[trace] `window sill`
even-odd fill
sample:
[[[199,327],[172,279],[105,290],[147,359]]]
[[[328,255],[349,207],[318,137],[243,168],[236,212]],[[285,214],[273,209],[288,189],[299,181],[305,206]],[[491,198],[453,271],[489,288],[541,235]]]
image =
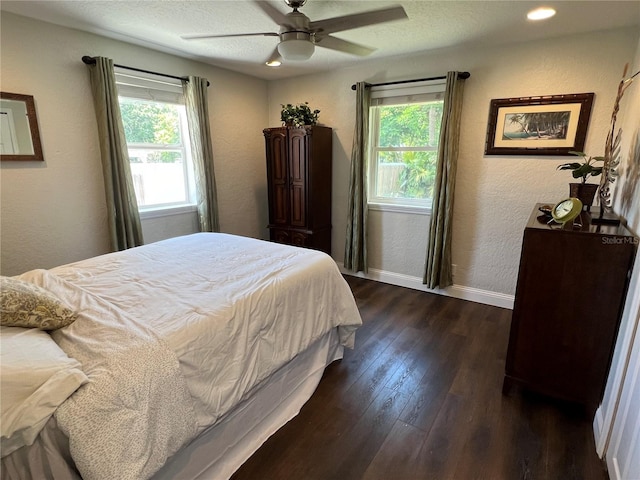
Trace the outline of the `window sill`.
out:
[[[368,203],[369,210],[378,211],[388,212],[409,214],[416,215],[431,215],[431,207],[397,205],[374,203]]]
[[[194,203],[193,205],[185,205],[165,207],[151,208],[139,210],[140,219],[143,220],[147,219],[164,217],[191,213],[197,211],[197,207]]]

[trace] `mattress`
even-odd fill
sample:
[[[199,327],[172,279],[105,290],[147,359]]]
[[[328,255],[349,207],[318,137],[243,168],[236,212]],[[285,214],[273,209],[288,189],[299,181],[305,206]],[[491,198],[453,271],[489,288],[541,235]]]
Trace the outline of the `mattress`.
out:
[[[55,342],[72,358],[79,361],[89,380],[55,411],[54,420],[69,440],[69,452],[83,478],[149,478],[161,468],[171,456],[217,424],[270,381],[270,377],[333,330],[340,345],[353,347],[355,331],[362,321],[350,291],[332,259],[324,253],[225,234],[202,233],[172,239],[51,269],[28,272],[20,277],[44,287],[79,313],[76,322],[51,334]]]

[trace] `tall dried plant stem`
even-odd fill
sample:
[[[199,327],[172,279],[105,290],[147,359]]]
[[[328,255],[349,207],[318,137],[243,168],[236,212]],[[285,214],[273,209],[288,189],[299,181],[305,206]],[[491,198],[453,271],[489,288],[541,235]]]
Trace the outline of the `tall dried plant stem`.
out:
[[[616,134],[616,122],[621,100],[625,91],[631,84],[640,71],[631,76],[626,78],[629,65],[628,62],[624,68],[622,79],[619,84],[610,123],[610,129],[605,144],[604,161],[600,186],[600,212],[601,216],[607,211],[611,211],[611,198],[610,183],[614,183],[617,173],[615,169],[620,161],[619,152],[622,128]]]

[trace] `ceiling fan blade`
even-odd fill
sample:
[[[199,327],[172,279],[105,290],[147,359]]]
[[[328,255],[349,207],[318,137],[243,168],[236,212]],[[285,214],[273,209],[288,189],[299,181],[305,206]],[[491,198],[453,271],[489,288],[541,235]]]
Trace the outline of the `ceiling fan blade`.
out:
[[[326,35],[328,36],[323,36],[317,37],[315,43],[318,46],[347,53],[360,56],[366,56],[372,53],[375,49],[371,48],[335,37]]]
[[[388,8],[327,19],[310,22],[310,29],[314,32],[319,32],[324,34],[328,34],[351,29],[397,20],[409,18],[402,6]]]
[[[285,14],[281,12],[270,3],[265,1],[254,0],[254,3],[278,25],[282,25],[287,23],[287,18]]]
[[[242,37],[257,36],[274,36],[278,38],[279,34],[274,32],[264,32],[262,33],[255,33],[233,34],[220,34],[222,35],[204,34],[182,35],[181,38],[187,40],[203,39],[214,38]]]

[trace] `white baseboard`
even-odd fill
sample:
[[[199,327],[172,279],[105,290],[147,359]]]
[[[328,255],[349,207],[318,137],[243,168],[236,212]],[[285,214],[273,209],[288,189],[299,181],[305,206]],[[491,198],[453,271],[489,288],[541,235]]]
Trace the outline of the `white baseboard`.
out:
[[[603,432],[604,418],[602,404],[597,409],[594,418],[593,422],[593,426],[594,438],[596,447],[596,451],[599,457],[602,458],[605,452],[606,440],[608,440],[602,436],[606,433]]]
[[[509,309],[513,309],[514,300],[514,296],[460,285],[453,285],[444,289],[430,289],[422,283],[422,278],[375,269],[370,269],[366,275],[362,272],[355,273],[349,270],[345,269],[343,263],[338,263],[340,270],[343,274],[359,277],[408,288],[443,295],[475,302]]]

